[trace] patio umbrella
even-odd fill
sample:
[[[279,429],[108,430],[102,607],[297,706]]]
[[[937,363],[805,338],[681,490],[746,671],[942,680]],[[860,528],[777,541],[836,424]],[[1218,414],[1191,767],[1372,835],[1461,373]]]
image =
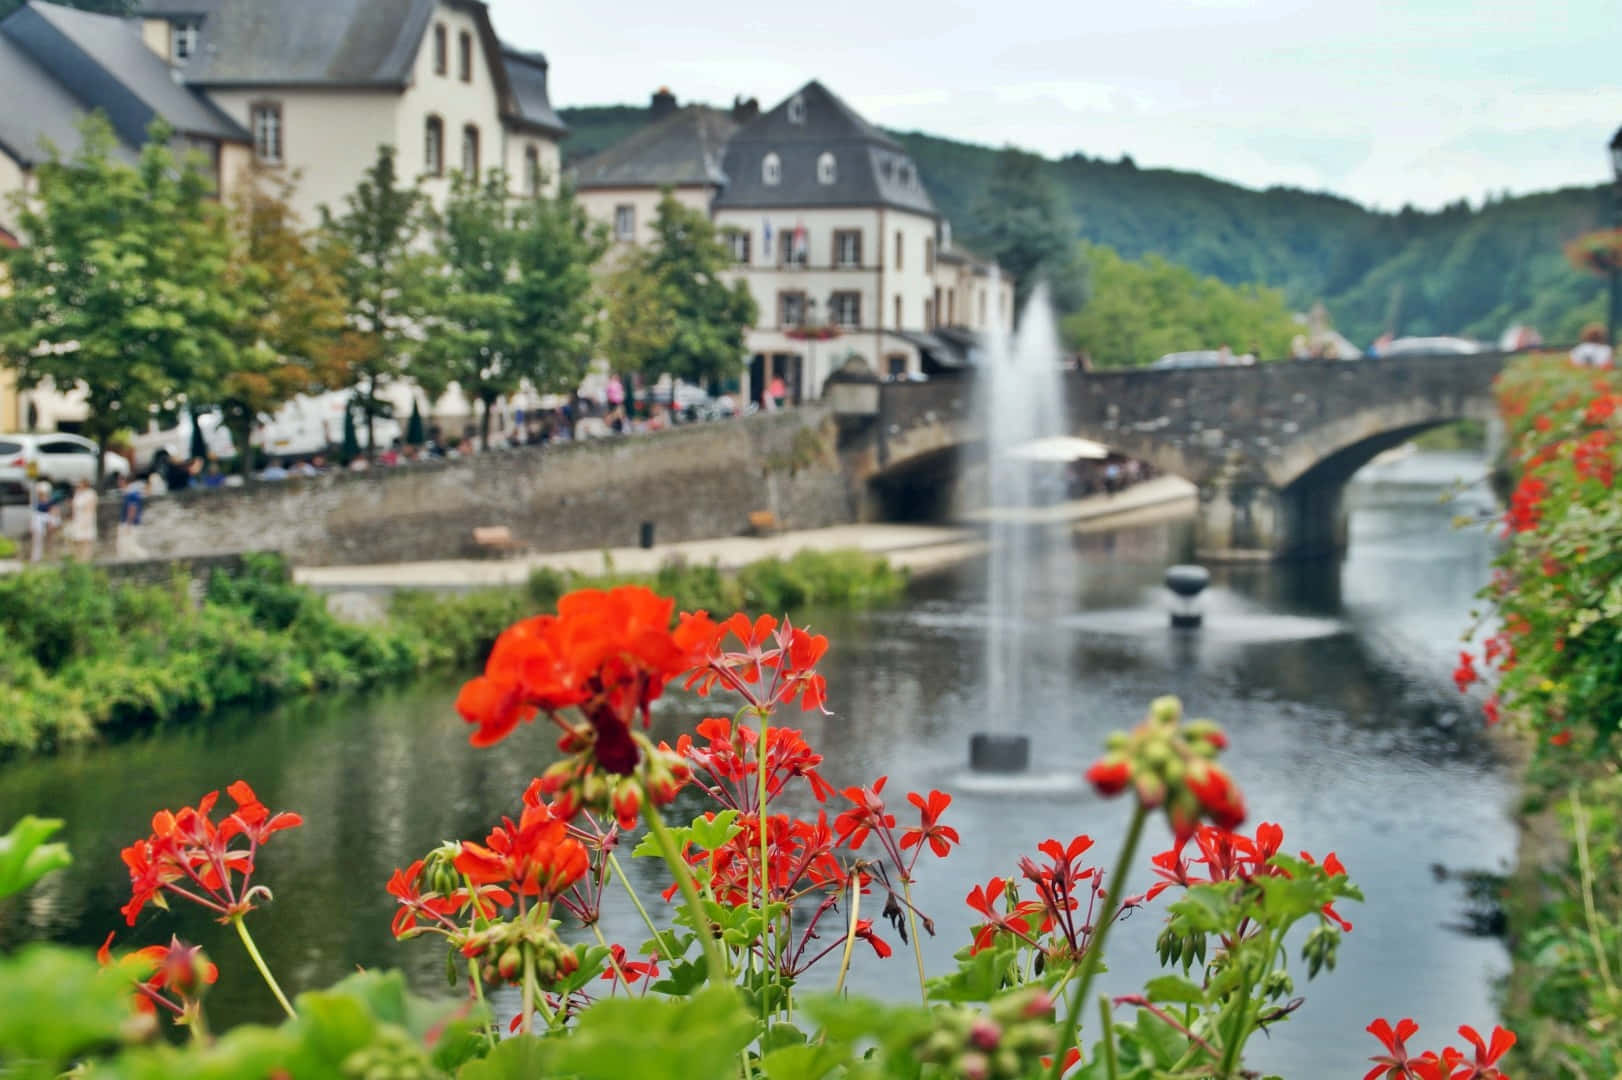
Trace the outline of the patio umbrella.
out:
[[[1109,449],[1102,444],[1081,438],[1065,436],[1056,436],[1035,440],[1015,446],[1006,453],[1008,457],[1019,460],[1039,462],[1066,463],[1080,459],[1101,460],[1109,457]]]

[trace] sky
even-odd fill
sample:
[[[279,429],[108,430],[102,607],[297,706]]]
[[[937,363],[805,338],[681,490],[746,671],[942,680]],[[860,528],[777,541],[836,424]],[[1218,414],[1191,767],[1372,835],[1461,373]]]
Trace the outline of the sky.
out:
[[[735,95],[754,96],[767,108],[816,77],[875,124],[996,146],[1010,143],[1054,157],[1071,154],[1202,172],[1258,188],[1279,184],[1336,192],[1377,208],[1434,207],[1453,200],[1602,182],[1611,175],[1605,146],[1622,121],[1622,0],[851,0],[819,0],[803,6],[767,0],[704,0],[696,4],[619,0],[611,4],[488,0],[496,28],[505,41],[548,53],[553,105],[645,103],[653,90],[667,85],[682,102],[730,103]]]

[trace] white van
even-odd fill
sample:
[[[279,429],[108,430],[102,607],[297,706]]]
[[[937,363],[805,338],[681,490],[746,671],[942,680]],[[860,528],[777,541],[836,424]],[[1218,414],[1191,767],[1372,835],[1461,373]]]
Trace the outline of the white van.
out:
[[[137,472],[143,474],[187,461],[191,456],[193,420],[190,411],[183,407],[176,411],[155,412],[149,419],[146,431],[136,431],[131,438],[133,466]],[[211,410],[199,416],[199,424],[209,453],[223,462],[236,456],[236,451],[231,434],[219,410]]]

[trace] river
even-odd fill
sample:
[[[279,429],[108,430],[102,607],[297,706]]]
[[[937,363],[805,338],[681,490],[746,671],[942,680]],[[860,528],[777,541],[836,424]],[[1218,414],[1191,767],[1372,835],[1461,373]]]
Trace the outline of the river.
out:
[[[1078,780],[1109,730],[1134,723],[1151,697],[1169,692],[1226,726],[1233,744],[1227,758],[1257,820],[1281,822],[1288,850],[1336,851],[1369,899],[1341,907],[1354,924],[1333,973],[1296,984],[1308,1003],[1288,1022],[1253,1043],[1250,1066],[1294,1078],[1355,1074],[1376,1044],[1361,1030],[1373,1017],[1412,1015],[1438,1043],[1463,1022],[1491,1028],[1495,985],[1509,967],[1501,943],[1460,930],[1468,904],[1457,871],[1506,871],[1514,851],[1514,773],[1481,730],[1479,710],[1454,691],[1449,676],[1477,589],[1487,580],[1493,543],[1481,529],[1456,530],[1438,496],[1455,477],[1479,477],[1483,462],[1462,454],[1418,454],[1362,473],[1351,492],[1351,549],[1341,564],[1216,568],[1202,632],[1175,634],[1166,628],[1161,572],[1187,552],[1186,522],[1091,534],[1052,547],[1037,579],[1051,609],[1030,631],[1042,672],[1024,689],[1027,716],[1002,717],[981,688],[983,575],[977,566],[919,583],[905,605],[876,613],[811,613],[834,644],[825,665],[832,716],[797,717],[837,787],[890,774],[889,794],[938,787],[957,793],[947,817],[965,841],[947,862],[925,866],[918,901],[940,930],[924,947],[931,970],[946,970],[972,922],[962,899],[973,884],[1014,872],[1016,859],[1048,836],[1092,835],[1098,862],[1112,861],[1126,806],[1097,799]],[[65,817],[75,865],[41,884],[0,921],[0,947],[39,937],[95,946],[115,926],[128,946],[157,942],[174,930],[207,946],[222,968],[208,1005],[217,1022],[274,1016],[274,1006],[234,941],[197,911],[145,911],[131,932],[117,913],[129,892],[118,854],[158,807],[174,807],[242,776],[273,809],[299,810],[308,824],[276,837],[261,855],[259,877],[277,896],[252,922],[272,966],[289,989],[317,987],[361,966],[403,966],[422,991],[444,992],[444,956],[432,941],[393,942],[385,883],[391,871],[446,838],[481,838],[552,754],[546,731],[530,727],[493,750],[473,750],[451,708],[456,684],[446,682],[230,716],[0,769],[0,823],[30,811]],[[969,733],[993,728],[1031,734],[1037,770],[1017,783],[989,783],[962,774]],[[1112,939],[1106,989],[1126,993],[1152,974],[1159,917],[1152,908],[1126,921]],[[885,963],[863,951],[852,977],[855,988],[899,999],[916,991],[912,960],[901,948]],[[628,904],[611,893],[603,929],[633,947],[645,938]],[[656,725],[671,736],[703,713],[673,702]],[[1148,855],[1169,843],[1157,825],[1131,888],[1146,887]],[[647,896],[657,891],[656,868],[634,859]],[[1468,494],[1467,509],[1487,507],[1478,487]]]

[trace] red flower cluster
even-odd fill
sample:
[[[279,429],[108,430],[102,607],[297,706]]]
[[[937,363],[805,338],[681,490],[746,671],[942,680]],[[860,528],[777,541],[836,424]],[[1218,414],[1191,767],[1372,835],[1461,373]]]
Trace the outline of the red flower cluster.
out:
[[[758,732],[744,723],[735,725],[727,718],[707,718],[695,728],[702,744],[685,733],[678,738],[674,751],[690,764],[697,783],[723,806],[747,813],[755,812],[758,799]],[[770,803],[796,778],[805,778],[819,803],[835,792],[817,770],[824,759],[806,744],[800,731],[770,726],[767,730],[766,773],[766,797]],[[661,742],[661,750],[670,749]]]
[[[178,1023],[189,1020],[196,1010],[198,998],[203,990],[218,980],[218,969],[203,953],[201,947],[185,945],[173,935],[169,944],[148,946],[136,950],[115,961],[118,967],[129,972],[134,979],[135,1005],[139,1011],[150,1014],[162,1007],[174,1015]],[[96,955],[103,968],[116,964],[111,955],[111,945],[116,933],[110,931]]]
[[[488,834],[485,845],[464,841],[454,863],[456,869],[475,885],[494,885],[520,896],[534,897],[543,902],[558,896],[586,874],[590,861],[584,845],[569,835],[567,824],[554,816],[545,805],[526,805],[517,825],[509,818]]]
[[[1382,1018],[1372,1022],[1366,1029],[1384,1045],[1387,1053],[1369,1058],[1376,1065],[1365,1074],[1364,1080],[1509,1080],[1496,1064],[1516,1042],[1515,1034],[1500,1026],[1494,1028],[1490,1041],[1484,1039],[1471,1025],[1460,1026],[1458,1033],[1474,1050],[1474,1058],[1467,1058],[1463,1052],[1451,1046],[1444,1048],[1440,1054],[1430,1050],[1418,1055],[1412,1055],[1405,1044],[1420,1028],[1410,1017],[1400,1020],[1394,1029],[1388,1021]]]
[[[207,793],[195,808],[185,807],[177,812],[161,810],[152,819],[152,834],[123,849],[121,855],[130,875],[132,899],[121,909],[128,925],[133,926],[140,911],[149,902],[166,908],[165,893],[194,902],[216,914],[225,923],[253,909],[256,900],[270,898],[264,885],[251,885],[257,851],[273,833],[303,824],[298,813],[270,813],[245,781],[238,780],[226,789],[237,808],[217,824],[211,817],[219,792]]]
[[[1229,881],[1249,882],[1262,877],[1291,877],[1287,870],[1271,863],[1283,845],[1283,830],[1278,824],[1263,822],[1252,837],[1211,826],[1201,826],[1193,837],[1200,854],[1191,860],[1184,856],[1185,846],[1181,844],[1152,857],[1152,868],[1158,879],[1142,897],[1128,903],[1151,901],[1169,887]],[[1333,851],[1323,858],[1323,869],[1332,877],[1346,875],[1346,870]],[[1324,917],[1336,923],[1344,931],[1350,932],[1353,926],[1336,911],[1333,902],[1322,907]],[[1205,867],[1207,877],[1191,876],[1191,869],[1197,865]],[[1305,850],[1298,857],[1310,864],[1317,865],[1317,860]]]
[[[1595,480],[1608,489],[1613,485],[1615,473],[1614,440],[1609,430],[1601,429],[1589,433],[1576,443],[1572,457],[1574,469],[1580,478]]]
[[[704,613],[683,616],[675,630],[670,626],[675,602],[641,586],[624,586],[609,590],[579,590],[560,598],[557,616],[537,616],[510,626],[498,639],[487,662],[485,674],[466,683],[457,700],[458,713],[478,728],[470,738],[475,746],[491,746],[542,711],[550,715],[571,707],[579,708],[589,725],[596,761],[611,774],[632,774],[640,757],[630,727],[639,714],[646,727],[649,705],[661,695],[667,682],[699,662],[716,635],[716,627]]]
[[[1474,660],[1472,654],[1467,651],[1461,651],[1459,655],[1459,662],[1453,673],[1453,679],[1458,689],[1462,693],[1481,677],[1474,667]]]
[[[1181,843],[1191,836],[1203,816],[1226,830],[1242,824],[1246,814],[1243,796],[1229,774],[1212,759],[1228,745],[1225,734],[1211,721],[1197,720],[1183,726],[1181,704],[1175,697],[1163,697],[1152,703],[1148,717],[1129,733],[1112,734],[1109,752],[1087,770],[1086,778],[1102,796],[1112,797],[1134,786],[1142,808],[1165,807],[1175,837]]]
[[[1549,490],[1546,481],[1534,473],[1528,471],[1522,478],[1512,495],[1509,508],[1506,512],[1506,523],[1511,532],[1526,532],[1535,529],[1541,520],[1541,503]]]
[[[1034,946],[1038,945],[1037,936],[1048,932],[1052,925],[1044,904],[1034,900],[1018,900],[1011,880],[993,876],[985,886],[976,885],[964,900],[970,908],[986,918],[988,922],[973,928],[974,938],[970,953],[978,953],[994,944],[998,933],[1010,933]]]
[[[813,635],[784,621],[781,625],[771,615],[762,615],[751,621],[746,614],[736,613],[715,627],[706,644],[706,663],[690,676],[685,685],[706,697],[718,684],[741,694],[757,711],[768,712],[780,705],[799,701],[803,711],[822,710],[826,699],[826,681],[814,668],[829,647],[825,635]],[[730,636],[740,648],[722,649]]]

